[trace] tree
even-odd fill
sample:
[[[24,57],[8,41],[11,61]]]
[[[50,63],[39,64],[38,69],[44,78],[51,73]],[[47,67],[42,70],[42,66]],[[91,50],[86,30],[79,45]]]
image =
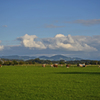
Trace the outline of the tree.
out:
[[[18,65],[18,62],[15,60],[12,61],[14,65]]]
[[[29,64],[26,60],[25,64]]]
[[[65,61],[64,60],[60,60],[59,64],[65,64]]]
[[[2,61],[0,61],[0,65],[2,65]]]
[[[20,61],[19,64],[22,65],[24,64],[24,61]]]
[[[98,61],[91,61],[90,64],[95,65],[99,64],[98,63]]]
[[[33,61],[32,64],[35,64],[35,61]]]
[[[29,61],[29,64],[32,64],[32,61]]]
[[[9,65],[9,61],[5,61],[4,64],[5,65]]]
[[[99,66],[100,65],[100,61],[98,61]]]

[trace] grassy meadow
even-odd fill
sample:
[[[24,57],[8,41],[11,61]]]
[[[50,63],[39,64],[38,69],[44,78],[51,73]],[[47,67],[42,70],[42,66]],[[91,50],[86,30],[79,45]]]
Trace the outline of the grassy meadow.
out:
[[[88,66],[84,68],[81,68],[74,65],[69,68],[67,68],[64,66],[60,66],[57,68],[53,68],[48,65],[47,67],[41,67],[41,65],[27,65],[20,66],[20,65],[18,66],[4,66],[1,68],[0,69],[0,100],[100,100],[100,68],[97,67],[99,66]]]

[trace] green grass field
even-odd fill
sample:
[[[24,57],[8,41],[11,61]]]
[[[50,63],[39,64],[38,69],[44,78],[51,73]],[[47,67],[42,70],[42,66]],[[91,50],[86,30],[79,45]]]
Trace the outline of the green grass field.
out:
[[[40,66],[27,66],[27,68],[25,64],[25,66],[4,66],[1,68],[0,69],[0,100],[100,100],[100,68],[99,68],[96,66],[88,66],[84,68],[76,67],[77,66],[72,66],[69,68],[64,67],[52,68],[48,66],[49,67],[44,68]]]

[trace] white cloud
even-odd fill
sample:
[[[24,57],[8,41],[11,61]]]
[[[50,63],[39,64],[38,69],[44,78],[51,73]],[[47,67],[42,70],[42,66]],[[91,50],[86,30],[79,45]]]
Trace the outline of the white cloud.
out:
[[[73,38],[76,40],[78,40],[78,42],[88,44],[90,46],[97,48],[99,48],[100,42],[100,35],[96,36],[91,36],[93,37],[89,36],[74,36]]]
[[[76,38],[70,35],[66,36],[65,36],[62,34],[58,34],[53,38],[52,38],[41,40],[45,42],[42,42],[45,44],[47,48],[54,49],[63,49],[67,51],[89,51],[87,52],[92,51],[97,51],[97,49],[89,45],[85,42],[85,37],[84,39],[80,37]]]
[[[4,49],[4,46],[0,46],[0,51]]]
[[[20,40],[22,45],[25,47],[27,47],[31,49],[41,49],[39,50],[43,49],[47,50],[45,49],[57,50],[72,51],[83,51],[85,52],[98,51],[98,47],[96,47],[100,44],[99,39],[99,37],[98,39],[95,35],[95,37],[83,36],[72,36],[70,35],[66,36],[62,34],[57,34],[55,37],[51,38],[44,38],[40,40],[36,39],[39,38],[35,35],[30,35],[26,34],[23,36],[16,39],[19,40]]]
[[[58,34],[54,37],[56,38],[65,37],[63,34]]]
[[[0,45],[0,51],[4,49],[4,46],[2,45]],[[1,40],[0,42],[1,44]]]
[[[100,35],[96,36],[74,36],[68,35],[66,36],[62,34],[58,34],[55,36],[51,38],[47,38],[37,39],[39,38],[35,35],[30,35],[26,34],[23,36],[16,39],[22,42],[18,45],[8,45],[4,47],[5,46],[0,45],[0,55],[29,55],[33,56],[45,54],[43,55],[50,55],[50,56],[54,54],[61,54],[72,57],[78,57],[88,59],[86,58],[100,59]]]
[[[42,49],[46,49],[45,45],[40,41],[38,41],[34,40],[38,38],[37,37],[36,35],[31,35],[25,34],[24,36],[17,38],[17,39],[21,41],[22,45],[24,45],[26,47],[32,48],[35,49],[33,48]]]

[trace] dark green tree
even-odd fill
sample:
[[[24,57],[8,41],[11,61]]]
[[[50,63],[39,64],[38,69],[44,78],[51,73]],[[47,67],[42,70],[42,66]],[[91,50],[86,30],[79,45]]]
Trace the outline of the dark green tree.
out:
[[[0,61],[0,65],[2,65],[2,61]]]
[[[15,60],[12,61],[14,65],[18,65],[18,62]]]
[[[22,65],[24,64],[24,61],[19,61],[19,64]]]
[[[65,64],[65,61],[64,60],[60,60],[59,64]]]

